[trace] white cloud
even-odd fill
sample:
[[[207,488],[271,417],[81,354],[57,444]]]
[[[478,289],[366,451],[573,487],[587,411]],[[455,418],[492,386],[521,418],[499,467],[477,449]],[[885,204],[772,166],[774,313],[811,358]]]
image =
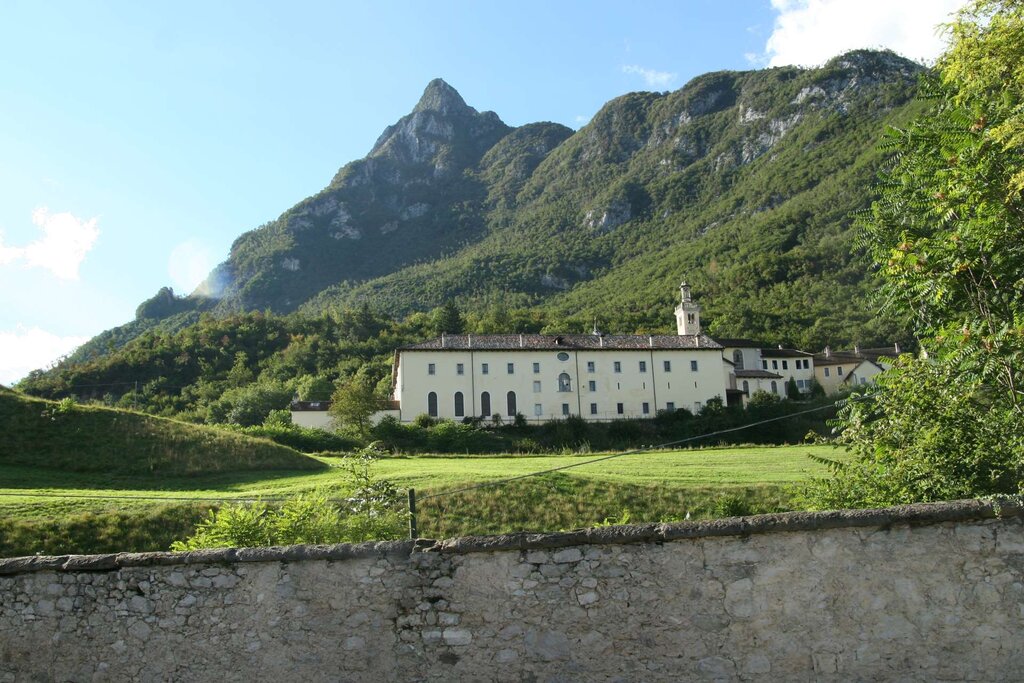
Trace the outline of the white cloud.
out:
[[[19,262],[28,267],[38,267],[48,270],[60,279],[77,280],[79,276],[79,267],[86,255],[90,251],[99,235],[96,217],[86,221],[66,212],[52,215],[46,207],[35,209],[32,214],[32,221],[43,233],[41,237],[23,247],[5,246],[0,235],[0,266]]]
[[[772,0],[773,9],[778,13],[772,33],[767,41],[763,55],[746,55],[754,63],[776,66],[793,64],[808,66],[820,65],[838,54],[857,48],[886,48],[911,59],[928,62],[935,59],[944,49],[945,42],[938,25],[951,20],[951,14],[966,4],[965,0],[807,0]]]
[[[68,336],[62,337],[36,327],[26,328],[18,324],[14,331],[0,331],[0,384],[11,385],[28,374],[31,370],[43,368],[88,341],[89,337]]]
[[[176,245],[170,254],[168,262],[168,270],[172,286],[178,294],[186,294],[190,293],[205,279],[216,264],[210,248],[196,240],[191,239]]]
[[[624,65],[621,69],[624,74],[637,75],[641,76],[648,87],[655,88],[664,88],[669,86],[678,74],[650,69],[647,69],[637,65]]]

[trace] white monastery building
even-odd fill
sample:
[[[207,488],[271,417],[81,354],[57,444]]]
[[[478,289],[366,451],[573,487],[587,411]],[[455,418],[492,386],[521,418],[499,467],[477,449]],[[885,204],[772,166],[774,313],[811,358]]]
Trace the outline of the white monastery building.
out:
[[[375,421],[388,414],[408,423],[420,415],[458,420],[499,416],[506,422],[521,414],[529,421],[542,422],[574,415],[594,421],[652,417],[660,411],[688,410],[697,414],[710,399],[719,398],[728,405],[743,405],[760,390],[786,399],[788,382],[792,379],[801,393],[810,393],[815,381],[829,394],[871,382],[900,352],[899,346],[815,354],[744,339],[713,339],[701,331],[700,306],[692,300],[690,287],[684,282],[680,287],[680,301],[675,310],[677,335],[605,335],[595,330],[590,334],[543,335],[539,334],[445,334],[432,340],[396,349],[393,367],[391,405],[375,416]],[[304,426],[329,428],[328,402],[307,403],[297,401],[292,403],[292,422]]]
[[[397,350],[393,375],[393,399],[400,405],[400,420],[409,422],[422,413],[439,418],[491,417],[496,414],[507,420],[521,413],[530,421],[543,421],[575,415],[594,420],[652,417],[659,411],[685,408],[696,413],[711,398],[726,400],[726,376],[721,345],[700,331],[700,306],[692,300],[689,285],[681,285],[681,300],[676,309],[677,335],[606,335],[599,333],[551,335],[527,334],[479,335],[448,335]]]

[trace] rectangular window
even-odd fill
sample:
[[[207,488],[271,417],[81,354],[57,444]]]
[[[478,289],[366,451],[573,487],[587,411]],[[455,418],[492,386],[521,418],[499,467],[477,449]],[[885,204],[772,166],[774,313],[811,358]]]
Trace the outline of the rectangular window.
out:
[[[481,373],[486,376],[489,372],[489,367],[488,363],[482,363],[481,368]]]
[[[691,359],[690,364],[691,371],[695,371],[694,372],[698,371],[698,361],[696,360],[692,360]]]
[[[590,406],[590,414],[593,415],[597,415],[598,411],[598,404],[596,403],[591,403]]]
[[[776,360],[772,360],[772,369],[778,369],[778,361]]]
[[[457,375],[464,375],[464,364],[462,363],[457,363]]]
[[[782,360],[782,369],[787,370],[788,368],[788,361],[786,360]]]
[[[590,373],[594,373],[596,369],[594,361],[588,361],[587,364],[587,372]]]
[[[670,360],[666,360],[664,361],[663,362],[663,368],[665,372],[671,372],[671,362]]]
[[[647,365],[646,361],[639,361],[639,372],[644,373],[646,373],[647,369]]]
[[[824,369],[824,376],[826,377],[830,377],[830,368],[826,367]]]
[[[532,366],[534,375],[535,374],[539,374],[540,372],[540,363],[533,363]]]
[[[762,368],[765,370],[769,369],[768,368],[768,361],[766,360],[762,360]]]
[[[507,363],[507,374],[514,374],[514,363]]]
[[[565,416],[569,416],[570,414],[570,407],[568,403],[563,403],[562,406],[562,415]]]
[[[624,404],[622,403],[617,403],[617,414],[621,415],[624,414]]]
[[[543,413],[542,404],[537,403],[539,404],[534,404],[534,415],[540,417],[538,416],[542,416]]]
[[[533,384],[533,392],[536,393],[540,393],[541,391],[541,382],[539,381],[534,381]]]
[[[596,392],[596,381],[592,380],[591,379],[588,383],[588,387],[589,391],[594,392]]]
[[[650,413],[650,408],[649,403],[645,402],[642,405],[642,413],[646,415]]]
[[[837,366],[837,374],[838,376],[842,376],[843,374],[843,370],[842,366]]]
[[[616,360],[613,364],[613,371],[616,373],[621,373],[621,362],[617,361]]]
[[[436,371],[436,364],[434,363],[429,363],[428,366],[428,375],[435,375]]]
[[[674,402],[667,402],[666,405],[666,410],[670,412],[674,412],[676,408]]]

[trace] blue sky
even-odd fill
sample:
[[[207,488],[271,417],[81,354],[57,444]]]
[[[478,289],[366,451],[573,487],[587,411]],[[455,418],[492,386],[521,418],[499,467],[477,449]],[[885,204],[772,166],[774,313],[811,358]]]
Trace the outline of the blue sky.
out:
[[[673,90],[706,71],[793,63],[812,65],[853,47],[889,47],[913,59],[932,59],[942,47],[933,27],[963,0],[725,0],[516,2],[214,2],[4,2],[0,4],[0,383],[8,384],[103,330],[131,320],[136,306],[166,284],[185,294],[226,254],[232,241],[325,186],[339,167],[366,154],[382,130],[412,109],[429,79],[442,76],[479,110],[494,110],[510,126],[550,119],[579,129],[607,100],[633,90]]]

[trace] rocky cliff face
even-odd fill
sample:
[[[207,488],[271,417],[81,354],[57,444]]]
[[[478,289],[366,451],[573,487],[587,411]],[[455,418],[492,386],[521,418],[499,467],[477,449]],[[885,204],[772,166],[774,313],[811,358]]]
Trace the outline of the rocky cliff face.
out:
[[[476,168],[484,154],[512,130],[494,112],[479,112],[467,105],[456,90],[439,78],[429,83],[413,112],[386,128],[367,157],[342,167],[327,188],[284,213],[279,219],[243,236],[233,245],[231,255],[205,286],[222,299],[221,308],[269,308],[279,311],[290,311],[321,290],[340,281],[361,281],[393,271],[414,261],[433,258],[461,242],[472,241],[484,228],[478,217],[453,212],[451,207],[481,201],[486,195],[486,186],[466,177],[467,171]]]

